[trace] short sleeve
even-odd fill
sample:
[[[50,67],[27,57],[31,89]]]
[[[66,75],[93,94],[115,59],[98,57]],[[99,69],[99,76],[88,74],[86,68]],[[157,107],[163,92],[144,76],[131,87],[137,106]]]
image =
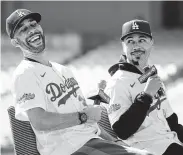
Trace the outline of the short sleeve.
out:
[[[130,93],[127,87],[124,82],[119,80],[114,80],[116,81],[111,81],[107,84],[106,91],[105,89],[106,94],[108,94],[110,98],[110,102],[107,110],[108,112],[109,119],[111,124],[111,126],[117,121],[118,121],[121,115],[127,111],[132,104],[132,102],[130,98]]]
[[[46,105],[45,98],[43,90],[44,89],[40,87],[40,83],[37,80],[34,74],[23,74],[17,77],[16,78],[13,83],[13,95],[15,99],[15,118],[24,121],[29,121],[28,117],[26,113],[27,110],[38,107],[43,108],[45,111],[46,109]]]
[[[168,118],[170,116],[174,113],[172,108],[170,104],[168,99],[167,98],[166,92],[166,88],[164,84],[162,83],[163,88],[164,92],[165,93],[161,96],[160,100],[161,100],[162,109],[164,110],[165,117]]]
[[[169,101],[167,99],[161,104],[163,104],[163,108],[165,113],[165,117],[167,118],[173,114],[174,113],[172,107],[170,105]]]

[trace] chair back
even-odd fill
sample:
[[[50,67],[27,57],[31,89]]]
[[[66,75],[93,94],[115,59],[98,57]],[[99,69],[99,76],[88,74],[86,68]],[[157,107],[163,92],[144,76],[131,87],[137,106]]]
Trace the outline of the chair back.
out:
[[[29,122],[27,121],[21,121],[16,119],[15,116],[15,108],[12,106],[8,108],[8,113],[10,121],[10,123],[13,139],[14,144],[14,148],[16,155],[40,155],[37,149],[36,140],[36,138],[32,128]]]
[[[116,133],[112,130],[109,120],[107,110],[104,106],[100,105],[101,109],[102,109],[101,118],[101,119],[98,123],[100,126],[112,136],[116,138],[117,138],[117,137]]]

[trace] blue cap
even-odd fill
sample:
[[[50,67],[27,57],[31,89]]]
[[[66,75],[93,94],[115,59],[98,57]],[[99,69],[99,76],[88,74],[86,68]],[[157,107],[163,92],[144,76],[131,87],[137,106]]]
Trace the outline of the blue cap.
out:
[[[123,24],[122,29],[122,35],[120,39],[123,41],[125,37],[129,36],[128,35],[137,33],[140,34],[138,33],[143,34],[149,36],[151,38],[152,38],[152,34],[151,32],[150,25],[147,21],[136,19],[134,20],[132,20],[127,22]]]
[[[41,15],[38,13],[34,13],[26,9],[18,9],[12,13],[6,20],[6,30],[9,37],[12,38],[14,37],[14,34],[17,27],[23,20],[30,18],[32,18],[38,22],[40,22],[41,18]]]

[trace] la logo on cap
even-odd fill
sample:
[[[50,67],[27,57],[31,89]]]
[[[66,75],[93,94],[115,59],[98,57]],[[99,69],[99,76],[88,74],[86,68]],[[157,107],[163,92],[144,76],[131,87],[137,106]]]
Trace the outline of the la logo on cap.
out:
[[[19,16],[20,17],[24,17],[22,16],[27,15],[23,12],[18,10],[16,12]]]
[[[139,24],[138,26],[136,22],[133,22],[132,27],[132,29],[139,29]]]

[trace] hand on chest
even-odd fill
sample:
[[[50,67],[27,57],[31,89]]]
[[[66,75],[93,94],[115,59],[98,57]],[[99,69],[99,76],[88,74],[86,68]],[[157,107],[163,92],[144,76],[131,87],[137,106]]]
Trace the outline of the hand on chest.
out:
[[[138,80],[135,80],[131,82],[130,84],[130,88],[131,100],[133,104],[134,102],[134,101],[137,95],[144,90],[146,83],[141,84]],[[149,114],[153,112],[158,114],[159,113],[163,113],[159,111],[162,111],[161,104],[166,98],[167,97],[162,97],[160,98],[156,98],[158,99],[153,98],[153,102],[150,107],[148,111],[147,116],[151,115]]]

